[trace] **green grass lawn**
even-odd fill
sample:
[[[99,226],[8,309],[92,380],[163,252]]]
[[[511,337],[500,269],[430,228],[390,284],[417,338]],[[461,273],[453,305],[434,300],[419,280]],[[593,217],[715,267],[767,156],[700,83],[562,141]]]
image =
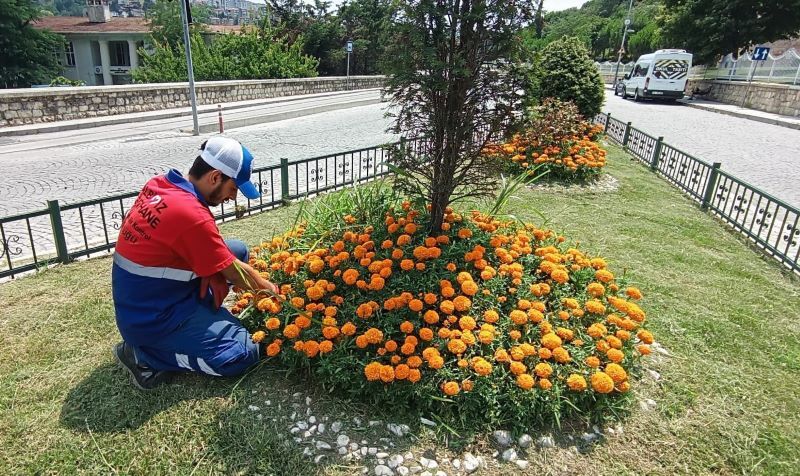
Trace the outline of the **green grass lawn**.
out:
[[[577,452],[565,433],[556,432],[557,448],[528,452],[529,473],[610,474],[739,473],[786,474],[797,472],[800,448],[800,281],[751,248],[662,180],[612,146],[608,170],[621,183],[617,191],[600,193],[520,190],[507,206],[516,217],[540,223],[536,209],[547,215],[550,226],[595,255],[607,257],[614,272],[623,273],[646,293],[643,302],[652,331],[671,356],[654,355],[648,367],[661,373],[660,381],[647,376],[633,384],[637,400],[652,399],[657,403],[653,411],[634,405],[623,422],[624,432]],[[286,440],[294,392],[312,396],[315,415],[350,420],[355,417],[415,422],[406,416],[338,399],[296,375],[289,376],[264,364],[241,379],[209,379],[189,374],[151,393],[141,393],[128,384],[127,375],[114,364],[110,349],[119,339],[114,320],[110,286],[110,259],[102,258],[59,267],[0,286],[0,474],[138,473],[143,474],[316,474],[360,474],[360,466],[329,458],[317,466],[302,456],[302,448]],[[254,243],[284,229],[292,220],[296,206],[225,224],[222,233]],[[403,448],[420,452],[434,441],[433,434],[420,430]],[[519,473],[516,465],[491,467],[491,474]],[[351,434],[369,434],[368,430],[357,428]],[[263,407],[257,413],[248,409],[250,404]],[[441,434],[439,451],[447,451]]]

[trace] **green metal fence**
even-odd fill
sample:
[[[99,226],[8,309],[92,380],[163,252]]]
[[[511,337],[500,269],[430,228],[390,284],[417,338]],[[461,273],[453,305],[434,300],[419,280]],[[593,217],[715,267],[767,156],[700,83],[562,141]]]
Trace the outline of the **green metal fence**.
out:
[[[744,235],[759,248],[795,273],[800,274],[800,211],[779,199],[720,169],[720,163],[708,163],[665,143],[662,137],[655,138],[616,118],[609,113],[596,116],[595,122],[603,125],[606,135],[658,174],[680,189],[700,205],[701,209],[713,214]]]
[[[114,248],[123,218],[137,197],[138,191],[65,205],[55,200],[49,201],[46,209],[0,218],[0,279],[11,277],[59,263],[65,263],[106,252]],[[387,164],[398,142],[294,161],[282,158],[278,164],[254,169],[252,179],[259,187],[262,195],[258,200],[236,199],[232,206],[223,204],[211,210],[220,222],[278,207],[292,199],[307,197],[376,179],[388,173]]]

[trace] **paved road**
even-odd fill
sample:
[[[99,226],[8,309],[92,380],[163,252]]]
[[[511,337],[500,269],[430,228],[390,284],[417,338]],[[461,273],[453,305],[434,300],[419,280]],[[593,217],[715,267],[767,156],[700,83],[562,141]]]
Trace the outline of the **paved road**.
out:
[[[211,134],[194,137],[173,127],[162,132],[127,132],[123,137],[103,138],[103,132],[97,131],[97,141],[69,144],[74,138],[65,137],[66,144],[57,146],[41,141],[47,147],[21,151],[0,150],[0,165],[5,171],[0,177],[0,218],[45,208],[47,200],[56,199],[65,204],[139,190],[148,179],[171,168],[177,168],[186,172],[197,154],[199,145]],[[395,140],[393,136],[385,132],[390,122],[384,116],[385,104],[374,104],[316,114],[299,118],[229,130],[226,135],[238,139],[250,149],[256,159],[256,167],[277,163],[283,157],[295,160],[368,147]],[[103,207],[95,206],[61,212],[70,251],[101,244],[107,239],[115,240],[120,216],[120,205],[111,203]],[[9,258],[18,266],[36,252],[39,257],[55,250],[49,218],[45,216],[0,225],[4,243],[0,243],[0,270],[7,269]],[[374,167],[374,158],[369,163],[365,153],[349,165],[331,162],[325,171],[322,167],[298,167],[298,177],[290,176],[290,189],[303,191],[314,187],[316,176],[338,174],[340,180],[356,177]],[[124,205],[126,209],[131,205],[128,199]],[[113,135],[124,133],[117,128]],[[18,142],[7,146],[20,147]],[[275,174],[274,183],[281,178]]]
[[[200,143],[212,134],[195,137],[174,129],[161,132],[146,132],[142,134],[104,140],[101,132],[94,142],[15,152],[0,150],[0,165],[5,171],[0,177],[0,217],[45,208],[47,200],[59,199],[64,204],[138,190],[147,179],[170,168],[187,169],[197,154]],[[383,116],[385,103],[321,113],[300,118],[230,130],[225,135],[238,139],[254,153],[256,167],[278,162],[282,156],[293,160],[370,146],[393,140],[385,131],[389,123]]]
[[[610,112],[612,116],[625,122],[631,121],[633,126],[653,136],[662,136],[667,143],[708,162],[721,162],[722,169],[750,183],[796,207],[800,207],[800,130],[791,129],[678,105],[649,102],[636,103],[631,100],[623,100],[607,90],[603,112]]]

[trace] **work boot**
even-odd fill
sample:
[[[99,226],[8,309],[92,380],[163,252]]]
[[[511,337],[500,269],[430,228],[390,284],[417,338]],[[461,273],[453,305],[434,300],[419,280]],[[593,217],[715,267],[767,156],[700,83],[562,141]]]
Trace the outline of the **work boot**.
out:
[[[141,363],[139,363],[131,346],[124,342],[120,342],[114,347],[113,351],[116,358],[120,365],[129,372],[132,384],[141,390],[150,390],[162,384],[167,380],[169,373],[165,371],[157,371]]]

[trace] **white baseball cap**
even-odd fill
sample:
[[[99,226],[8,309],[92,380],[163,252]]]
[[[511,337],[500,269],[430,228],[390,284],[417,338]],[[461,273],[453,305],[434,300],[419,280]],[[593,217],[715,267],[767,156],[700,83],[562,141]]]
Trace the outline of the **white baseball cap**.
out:
[[[250,179],[252,171],[253,157],[249,151],[236,140],[220,136],[214,136],[207,140],[200,156],[208,165],[218,170],[226,176],[232,178],[243,195],[251,200],[258,199],[261,195]]]

